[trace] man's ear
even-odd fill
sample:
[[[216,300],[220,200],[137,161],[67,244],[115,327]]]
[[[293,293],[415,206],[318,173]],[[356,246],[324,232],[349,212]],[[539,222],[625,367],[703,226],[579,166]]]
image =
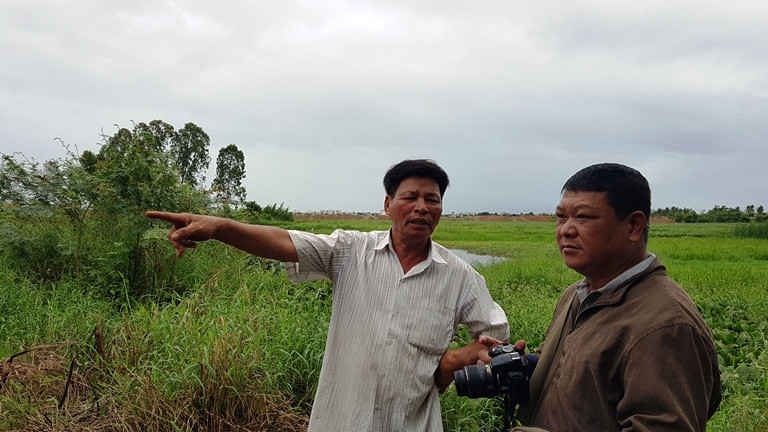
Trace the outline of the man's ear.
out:
[[[639,242],[643,240],[649,222],[647,216],[641,211],[633,211],[627,218],[627,223],[629,239],[634,242]]]
[[[388,194],[385,198],[384,203],[384,208],[385,214],[389,215],[390,213],[389,207],[391,199],[391,198]]]

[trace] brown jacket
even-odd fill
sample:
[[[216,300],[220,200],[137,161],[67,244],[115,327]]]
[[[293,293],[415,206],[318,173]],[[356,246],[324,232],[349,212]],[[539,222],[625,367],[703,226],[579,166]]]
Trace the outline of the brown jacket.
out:
[[[518,431],[550,430],[555,431],[704,431],[708,420],[715,412],[721,399],[720,376],[712,335],[694,304],[685,292],[667,276],[665,269],[657,259],[647,270],[631,279],[614,291],[601,296],[590,306],[579,312],[579,299],[574,295],[575,285],[568,288],[558,303],[543,346],[539,363],[531,380],[531,402],[521,409],[520,417],[528,424],[539,428],[514,428]]]

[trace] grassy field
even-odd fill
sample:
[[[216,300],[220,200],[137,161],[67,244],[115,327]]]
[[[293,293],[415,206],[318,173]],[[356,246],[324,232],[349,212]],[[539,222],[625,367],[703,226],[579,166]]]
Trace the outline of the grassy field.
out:
[[[108,291],[119,293],[108,301],[74,279],[65,279],[42,286],[31,282],[14,262],[0,256],[0,417],[0,430],[146,430],[169,431],[218,430],[295,430],[305,425],[320,367],[330,311],[330,285],[326,282],[291,285],[279,267],[215,243],[205,244],[176,261],[171,247],[158,237],[157,246],[167,258],[163,271],[177,273],[178,286],[167,296],[137,300],[118,294],[131,288],[117,285]],[[667,224],[652,227],[649,247],[666,265],[671,275],[689,292],[713,330],[719,351],[725,399],[709,426],[709,431],[768,431],[768,240],[734,236],[734,224]],[[448,247],[507,257],[505,262],[480,268],[496,301],[507,311],[513,338],[523,338],[533,345],[540,343],[560,291],[580,277],[563,265],[554,244],[554,224],[541,222],[478,222],[443,219],[434,238]],[[501,419],[496,401],[459,398],[451,388],[442,397],[446,431],[495,431]],[[285,227],[327,233],[336,228],[367,230],[387,228],[387,221],[369,220],[293,222]],[[31,347],[31,352],[7,359]],[[461,331],[457,343],[466,341]]]

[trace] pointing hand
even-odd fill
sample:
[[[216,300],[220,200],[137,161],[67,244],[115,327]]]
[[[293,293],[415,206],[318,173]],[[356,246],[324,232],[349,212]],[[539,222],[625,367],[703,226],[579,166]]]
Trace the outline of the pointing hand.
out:
[[[167,236],[177,251],[177,256],[182,256],[184,252],[187,248],[196,248],[196,242],[208,240],[214,238],[218,229],[225,220],[217,217],[184,213],[177,213],[154,211],[147,211],[145,215],[150,218],[159,219],[174,224]]]

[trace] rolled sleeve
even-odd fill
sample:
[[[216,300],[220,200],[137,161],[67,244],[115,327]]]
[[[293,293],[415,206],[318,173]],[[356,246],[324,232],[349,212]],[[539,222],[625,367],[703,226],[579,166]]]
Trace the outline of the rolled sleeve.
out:
[[[287,231],[297,251],[298,262],[286,262],[284,263],[289,280],[293,282],[300,282],[316,280],[333,277],[330,273],[332,266],[332,261],[339,234],[338,230],[330,235],[323,235],[294,230]]]
[[[462,297],[462,304],[460,308],[461,312],[459,322],[466,324],[469,328],[471,334],[475,339],[481,335],[487,335],[506,342],[509,338],[509,329],[507,317],[503,309],[491,298],[483,277],[476,273],[469,281],[469,288]]]
[[[489,313],[489,324],[488,335],[500,340],[505,341],[509,341],[510,334],[507,316],[504,311],[496,302],[492,301],[493,307],[490,308]]]

